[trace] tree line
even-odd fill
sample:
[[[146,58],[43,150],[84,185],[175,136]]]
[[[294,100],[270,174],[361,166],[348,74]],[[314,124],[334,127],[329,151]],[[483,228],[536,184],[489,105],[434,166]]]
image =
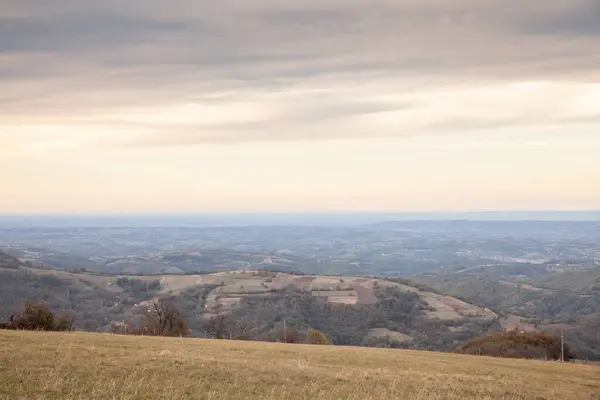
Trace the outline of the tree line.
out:
[[[190,333],[186,319],[179,309],[173,302],[163,299],[147,302],[139,310],[141,318],[138,324],[130,322],[125,323],[121,326],[114,325],[111,331],[116,334],[139,335],[174,337],[187,337]],[[19,313],[11,315],[9,320],[0,320],[0,329],[13,330],[54,331],[73,331],[75,327],[75,319],[71,313],[56,313],[51,311],[46,303],[42,301],[28,301]],[[229,318],[223,314],[219,314],[204,321],[203,325],[208,335],[215,339],[253,340],[250,336],[246,335],[248,325],[238,324],[235,332],[231,329]],[[330,344],[329,339],[321,332],[315,329],[308,329],[304,332],[291,327],[280,331],[273,340],[289,343]]]
[[[504,357],[556,359],[559,347],[556,337],[548,334],[510,332],[486,334],[497,327],[490,325],[477,325],[470,323],[462,325],[457,321],[435,321],[423,315],[427,307],[416,294],[404,292],[395,288],[377,288],[378,303],[374,304],[347,305],[329,303],[293,287],[289,287],[268,297],[250,296],[242,301],[239,307],[216,314],[203,313],[190,320],[174,298],[161,298],[142,302],[137,306],[135,318],[125,321],[111,324],[109,331],[116,334],[176,337],[191,337],[190,322],[198,334],[193,335],[207,338],[295,343],[350,345],[374,347],[426,349]],[[0,320],[0,329],[55,331],[70,331],[76,328],[74,314],[67,312],[52,312],[45,302],[26,302],[22,310],[7,321]],[[373,337],[369,331],[382,328],[411,335],[412,341],[402,342],[392,337]],[[575,356],[567,345],[564,360],[569,360]],[[185,305],[188,300],[182,296]],[[202,299],[203,292],[197,295]]]
[[[576,357],[567,343],[561,343],[561,338],[544,332],[526,332],[515,330],[491,334],[471,340],[457,350],[458,353],[467,354],[509,358],[543,359],[544,360],[560,360],[561,356],[564,361],[572,360]]]
[[[33,302],[30,301],[25,303],[22,311],[16,314],[11,315],[10,319],[6,321],[0,319],[0,329],[28,330],[47,331],[70,331],[74,329],[74,318],[72,314],[67,312],[57,314],[50,311],[46,303],[41,301]]]

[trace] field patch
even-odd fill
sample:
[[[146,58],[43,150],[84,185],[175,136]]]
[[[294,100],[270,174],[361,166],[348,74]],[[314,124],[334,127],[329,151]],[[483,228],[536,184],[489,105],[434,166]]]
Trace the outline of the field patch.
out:
[[[431,307],[435,309],[434,311],[427,311],[432,317],[444,320],[458,320],[464,317],[456,311],[452,306],[444,302],[444,296],[438,295],[434,293],[428,292],[420,292],[423,300]]]
[[[354,283],[353,287],[357,295],[358,303],[365,304],[375,304],[378,300],[375,294],[375,289],[373,286],[374,281],[370,280],[369,281],[359,282]]]
[[[355,291],[351,290],[352,291],[337,291],[331,292],[327,298],[329,303],[348,304],[357,304],[357,296]]]
[[[521,317],[514,315],[509,315],[505,318],[500,319],[500,323],[503,329],[508,330],[514,330],[514,329],[526,331],[535,331],[537,330],[533,324],[525,323],[521,321]]]

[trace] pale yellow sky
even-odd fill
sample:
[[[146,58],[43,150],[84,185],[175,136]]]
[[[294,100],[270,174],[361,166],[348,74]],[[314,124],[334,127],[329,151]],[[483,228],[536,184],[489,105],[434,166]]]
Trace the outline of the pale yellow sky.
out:
[[[594,126],[587,132],[567,139],[550,131],[541,130],[549,139],[539,139],[536,134],[524,133],[521,141],[515,143],[506,132],[494,132],[481,141],[476,134],[446,138],[394,138],[226,144],[214,144],[186,147],[96,150],[89,148],[36,147],[2,158],[0,176],[7,190],[0,202],[1,209],[10,212],[115,211],[169,211],[336,210],[340,209],[393,210],[536,209],[597,209],[600,196],[600,138],[592,138]]]
[[[149,0],[146,8],[118,3],[58,0],[49,10],[42,4],[0,1],[0,8],[10,11],[0,21],[8,35],[0,39],[0,176],[0,213],[44,212],[265,211],[343,210],[600,209],[600,56],[588,50],[600,47],[600,31],[588,15],[600,10],[593,2],[552,0],[542,7],[517,7],[517,0],[490,2],[463,0],[439,7],[438,2],[338,0],[291,5],[260,0],[250,8],[229,0],[202,9],[197,2],[177,0],[177,7],[164,8],[159,1]]]

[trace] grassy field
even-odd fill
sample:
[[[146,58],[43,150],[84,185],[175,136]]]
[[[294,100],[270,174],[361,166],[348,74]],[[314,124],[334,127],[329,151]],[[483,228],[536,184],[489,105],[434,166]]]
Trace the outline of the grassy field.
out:
[[[498,359],[425,352],[376,349],[188,339],[172,339],[76,333],[45,333],[0,331],[0,399],[348,399],[600,399],[600,366],[565,364],[551,362]]]

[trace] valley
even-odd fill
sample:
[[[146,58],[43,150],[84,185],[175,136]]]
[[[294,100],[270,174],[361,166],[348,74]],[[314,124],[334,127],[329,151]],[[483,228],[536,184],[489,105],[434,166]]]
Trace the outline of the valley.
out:
[[[600,360],[600,222],[524,221],[405,221],[348,225],[286,225],[214,226],[194,225],[192,219],[187,225],[162,222],[163,226],[132,224],[84,226],[78,225],[7,225],[0,227],[0,319],[18,311],[25,301],[46,301],[52,309],[70,311],[76,318],[76,329],[97,332],[123,330],[140,322],[140,306],[164,298],[179,307],[187,320],[192,337],[214,337],[214,329],[207,327],[217,317],[224,319],[220,335],[277,341],[284,324],[301,332],[313,327],[325,333],[332,344],[411,348],[450,351],[481,334],[505,330],[562,332],[581,359]]]

